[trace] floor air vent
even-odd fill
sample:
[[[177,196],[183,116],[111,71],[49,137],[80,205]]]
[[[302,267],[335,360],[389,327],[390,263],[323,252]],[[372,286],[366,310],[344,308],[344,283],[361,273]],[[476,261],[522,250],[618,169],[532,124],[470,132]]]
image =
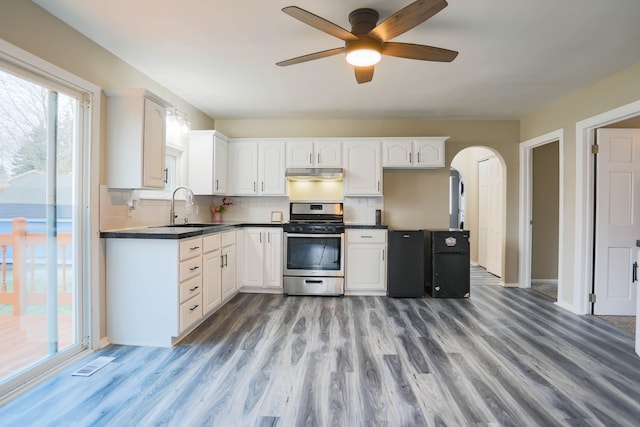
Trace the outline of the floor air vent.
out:
[[[71,374],[73,376],[82,376],[87,377],[92,375],[99,370],[115,359],[115,357],[99,357],[94,360]]]

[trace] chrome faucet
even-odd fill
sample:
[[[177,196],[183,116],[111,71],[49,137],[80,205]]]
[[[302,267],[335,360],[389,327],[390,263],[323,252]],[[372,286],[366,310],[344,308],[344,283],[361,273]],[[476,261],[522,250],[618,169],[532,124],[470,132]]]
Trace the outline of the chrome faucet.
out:
[[[175,220],[177,216],[175,213],[175,195],[178,190],[183,189],[187,190],[189,192],[189,196],[192,204],[193,202],[193,198],[194,196],[192,190],[186,186],[177,186],[173,191],[171,201],[170,216],[170,220],[169,225],[174,225],[175,224]]]

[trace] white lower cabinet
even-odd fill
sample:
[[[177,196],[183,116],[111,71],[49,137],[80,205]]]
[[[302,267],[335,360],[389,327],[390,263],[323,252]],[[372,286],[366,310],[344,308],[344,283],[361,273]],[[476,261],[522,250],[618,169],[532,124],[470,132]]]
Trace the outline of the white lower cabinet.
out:
[[[386,294],[387,284],[386,264],[387,236],[387,231],[383,229],[346,229],[346,238],[345,294],[351,294],[382,295]]]
[[[232,297],[237,292],[236,281],[236,231],[231,231],[222,234],[221,265],[221,284],[222,300],[226,301]]]
[[[282,270],[283,232],[281,228],[275,227],[261,227],[257,228],[247,228],[244,230],[243,255],[243,287],[258,290],[263,289],[282,290]]]
[[[236,231],[229,231],[220,234],[206,235],[203,238],[203,295],[204,313],[206,314],[215,309],[234,295],[236,290],[235,275],[236,275],[235,256]]]
[[[128,239],[112,238],[106,239],[106,280],[107,332],[110,342],[115,344],[170,347],[183,337],[224,302],[235,294],[235,230],[223,233],[179,240],[149,239]]]
[[[207,235],[203,237],[203,246],[204,246],[202,259],[203,267],[203,301],[205,313],[220,305],[222,298],[221,288],[222,290],[221,273],[222,268],[221,247],[221,238],[220,234],[215,234],[211,235]]]

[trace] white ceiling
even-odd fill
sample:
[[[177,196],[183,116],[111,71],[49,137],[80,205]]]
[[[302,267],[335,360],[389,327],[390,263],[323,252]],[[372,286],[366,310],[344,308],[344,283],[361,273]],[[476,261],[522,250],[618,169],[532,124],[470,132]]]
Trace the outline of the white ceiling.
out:
[[[281,12],[282,7],[296,5],[349,30],[348,12],[361,7],[375,8],[380,14],[381,20],[409,4],[412,0],[245,0],[241,1],[217,0],[33,0],[45,9],[156,81],[214,118],[401,118],[405,117],[501,119],[517,119],[551,102],[579,90],[640,61],[640,0],[449,0],[449,6],[430,19],[392,41],[425,44],[460,51],[453,63],[437,63],[386,57],[377,65],[372,83],[357,85],[351,68],[340,55],[287,67],[276,67],[276,62],[309,53],[344,46],[342,41],[308,26]]]

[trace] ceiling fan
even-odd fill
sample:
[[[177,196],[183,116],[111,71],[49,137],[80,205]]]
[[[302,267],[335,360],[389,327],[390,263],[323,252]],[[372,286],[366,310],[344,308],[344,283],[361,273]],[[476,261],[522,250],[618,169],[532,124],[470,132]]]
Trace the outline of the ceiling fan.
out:
[[[282,9],[283,12],[317,29],[345,41],[345,46],[313,53],[279,62],[275,65],[282,66],[287,66],[322,58],[346,52],[346,61],[354,67],[357,83],[365,83],[372,80],[375,66],[380,60],[382,55],[421,60],[444,62],[451,62],[456,58],[458,52],[441,48],[417,44],[390,42],[390,40],[415,27],[433,16],[449,4],[444,0],[418,0],[405,7],[378,24],[379,13],[375,10],[368,8],[356,9],[349,14],[349,21],[351,25],[351,32],[310,12],[295,6],[289,6]]]

